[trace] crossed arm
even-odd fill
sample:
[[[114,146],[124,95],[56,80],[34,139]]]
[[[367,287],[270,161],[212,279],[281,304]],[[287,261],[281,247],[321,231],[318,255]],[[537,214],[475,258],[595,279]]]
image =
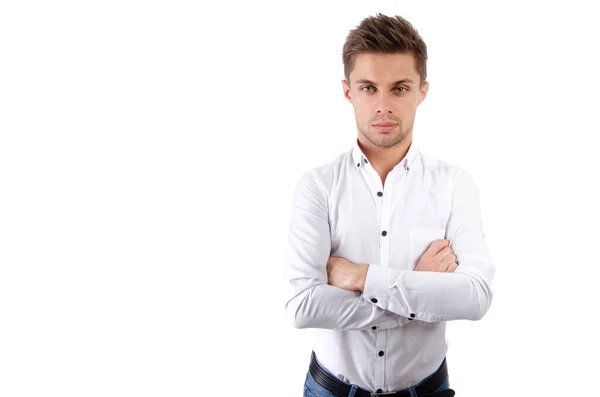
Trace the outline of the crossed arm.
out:
[[[490,259],[481,225],[478,191],[470,174],[464,171],[458,174],[452,196],[451,214],[447,226],[447,235],[450,239],[451,252],[438,240],[432,244],[413,272],[365,264],[354,264],[341,258],[330,258],[331,240],[327,218],[326,190],[311,173],[306,173],[300,181],[294,194],[289,234],[288,259],[285,271],[290,293],[285,310],[296,328],[320,328],[344,330],[364,330],[376,326],[380,329],[394,328],[415,320],[431,322],[461,319],[478,320],[487,312],[492,300],[491,281],[495,270]]]

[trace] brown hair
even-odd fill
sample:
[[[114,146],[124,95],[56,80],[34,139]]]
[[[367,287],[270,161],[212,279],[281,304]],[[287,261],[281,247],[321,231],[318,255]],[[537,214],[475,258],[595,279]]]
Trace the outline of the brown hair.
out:
[[[415,59],[415,67],[421,78],[421,84],[426,80],[427,74],[426,66],[427,56],[427,47],[420,35],[409,21],[400,16],[390,17],[379,13],[374,16],[370,16],[364,19],[355,29],[351,30],[346,39],[342,54],[345,78],[349,81],[349,75],[354,66],[357,55],[361,53],[411,53]]]

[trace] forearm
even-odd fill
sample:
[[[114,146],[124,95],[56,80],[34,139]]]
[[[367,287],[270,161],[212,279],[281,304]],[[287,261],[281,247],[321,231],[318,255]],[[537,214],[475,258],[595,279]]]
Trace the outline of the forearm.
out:
[[[361,330],[372,329],[373,325],[380,329],[388,329],[404,325],[409,321],[406,317],[400,316],[364,300],[359,292],[348,291],[323,283],[318,283],[305,279],[289,280],[292,288],[301,289],[300,293],[296,294],[286,303],[286,311],[293,325],[298,328],[318,328],[344,330]]]
[[[478,263],[477,269],[462,265],[453,273],[428,272],[416,271],[403,271],[395,269],[371,266],[367,274],[363,296],[363,300],[367,301],[378,307],[408,318],[429,322],[445,321],[462,319],[473,320],[478,320],[483,317],[489,308],[492,300],[492,292],[490,286],[491,274],[493,270],[491,263],[486,264]]]

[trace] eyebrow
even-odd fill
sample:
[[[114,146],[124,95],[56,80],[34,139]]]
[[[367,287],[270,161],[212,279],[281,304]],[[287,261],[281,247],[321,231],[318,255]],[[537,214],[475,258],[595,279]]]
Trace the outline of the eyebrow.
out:
[[[399,85],[399,84],[408,83],[415,84],[414,81],[408,78],[407,78],[396,81],[392,85],[392,86]],[[367,79],[361,79],[356,81],[357,84],[369,84],[375,86],[377,86],[378,85],[374,82]]]

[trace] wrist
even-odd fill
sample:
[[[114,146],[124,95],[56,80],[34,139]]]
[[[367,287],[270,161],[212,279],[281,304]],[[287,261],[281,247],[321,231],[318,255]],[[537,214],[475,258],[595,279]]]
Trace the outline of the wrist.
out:
[[[356,276],[355,286],[355,290],[360,291],[358,292],[363,292],[367,274],[369,266],[368,264],[357,264],[357,268],[358,268]]]

